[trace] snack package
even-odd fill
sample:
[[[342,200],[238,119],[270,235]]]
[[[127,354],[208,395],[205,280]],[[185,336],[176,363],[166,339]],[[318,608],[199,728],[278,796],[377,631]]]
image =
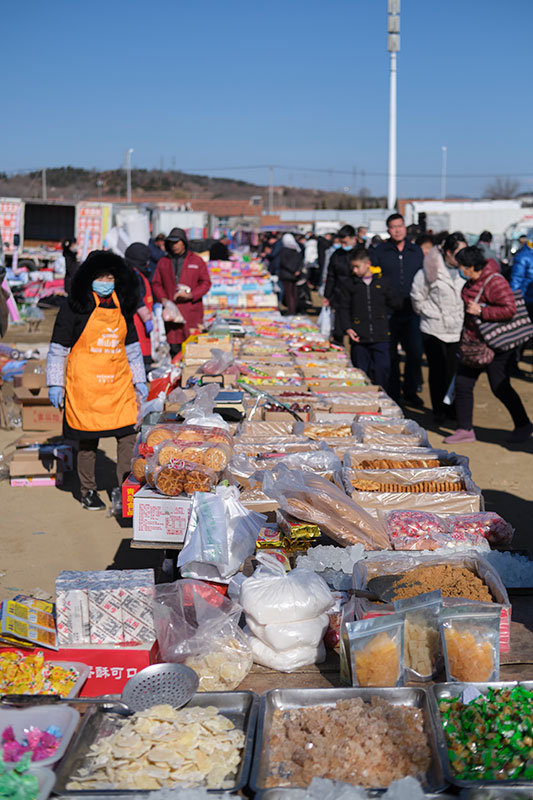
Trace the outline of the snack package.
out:
[[[429,444],[426,431],[422,427],[412,420],[390,418],[381,420],[359,420],[354,427],[354,432],[359,441],[372,446],[392,445],[415,446],[419,445],[427,447]]]
[[[154,619],[162,659],[167,662],[185,663],[196,669],[203,684],[201,688],[206,691],[216,686],[218,690],[233,690],[240,684],[252,666],[252,655],[248,642],[239,629],[238,623],[242,610],[241,606],[221,594],[212,587],[201,581],[185,579],[155,586]]]
[[[379,516],[383,519],[393,550],[436,550],[442,548],[446,548],[455,550],[473,548],[480,550],[490,550],[490,546],[484,535],[471,533],[466,529],[453,535],[447,519],[427,511],[380,511]]]
[[[268,554],[258,553],[257,558],[260,563],[254,574],[243,582],[240,594],[240,601],[247,616],[252,618],[261,625],[298,622],[315,618],[329,609],[334,604],[331,592],[323,579],[315,573],[309,570],[298,568],[286,574],[282,565]]]
[[[231,449],[226,443],[220,442],[213,444],[204,441],[190,442],[164,440],[154,448],[153,456],[161,467],[167,465],[174,460],[181,460],[202,465],[208,467],[216,472],[224,470],[227,466],[231,457]]]
[[[351,685],[364,687],[371,686],[380,687],[404,685],[404,669],[403,660],[404,614],[388,614],[360,621],[346,622],[344,626],[347,638],[345,645],[350,651]]]
[[[279,453],[259,454],[255,458],[239,455],[234,455],[228,467],[227,472],[230,477],[241,485],[250,486],[250,479],[255,472],[266,470],[275,470],[281,463],[287,467],[317,474],[332,480],[335,473],[341,469],[341,463],[337,456],[328,447],[311,452],[304,452],[285,454]]]
[[[215,472],[207,467],[182,460],[176,459],[171,461],[165,466],[159,466],[153,467],[153,461],[149,462],[147,469],[147,481],[162,494],[169,496],[178,496],[182,494],[190,495],[196,492],[209,492],[216,482],[217,477]]]
[[[236,436],[237,441],[243,436],[264,436],[272,438],[277,437],[281,437],[293,434],[293,427],[294,423],[288,420],[286,421],[245,421],[241,422],[237,429]]]
[[[206,442],[214,446],[219,443],[224,443],[231,447],[233,441],[231,435],[228,431],[221,428],[187,424],[169,423],[160,424],[147,428],[145,432],[145,442],[148,446],[153,448],[162,442],[168,440],[182,443],[191,442]]]
[[[467,457],[443,450],[415,447],[393,448],[380,448],[370,449],[366,446],[362,451],[352,449],[345,454],[343,465],[353,470],[370,469],[420,469],[461,466],[470,475],[469,462]]]
[[[484,536],[492,546],[510,545],[514,534],[514,528],[500,516],[493,512],[478,512],[476,513],[461,515],[447,515],[446,520],[451,536],[455,539],[472,536]]]
[[[442,598],[440,589],[393,603],[396,613],[403,613],[405,617],[404,632],[404,664],[406,680],[429,680],[438,673],[442,653],[440,631],[440,614],[442,607]]]
[[[289,673],[299,669],[304,666],[323,662],[326,657],[326,653],[324,645],[322,642],[316,647],[305,646],[297,647],[287,650],[279,651],[269,646],[252,634],[249,628],[245,627],[245,632],[248,636],[249,643],[252,650],[254,662],[265,667],[279,671]]]
[[[500,662],[499,657],[500,649],[499,636],[501,607],[495,604],[484,606],[470,604],[441,609],[440,622],[447,681],[472,682],[498,681]]]
[[[296,436],[292,435],[270,437],[255,435],[244,435],[235,440],[234,447],[234,453],[237,455],[242,455],[254,458],[261,456],[265,459],[276,458],[289,454],[296,453],[307,453],[324,449],[321,443],[312,441],[303,437]]]
[[[279,652],[305,646],[317,648],[322,641],[329,624],[329,613],[323,613],[314,618],[302,621],[262,625],[256,622],[252,616],[247,615],[246,619],[247,625],[251,633],[265,644]]]
[[[390,547],[389,541],[381,523],[373,518],[360,506],[348,497],[343,490],[321,477],[313,474],[289,469],[281,464],[276,475],[270,472],[256,473],[256,478],[261,481],[262,489],[265,494],[278,502],[281,509],[297,519],[313,523],[334,540],[344,546],[360,543],[368,550],[377,550]]]
[[[295,422],[293,431],[297,435],[303,435],[308,438],[314,440],[334,439],[351,437],[353,434],[351,423],[316,423],[318,424]]]
[[[321,536],[321,532],[318,526],[313,524],[303,522],[294,518],[282,511],[276,510],[276,520],[278,528],[283,533],[283,544],[291,551],[307,549]]]

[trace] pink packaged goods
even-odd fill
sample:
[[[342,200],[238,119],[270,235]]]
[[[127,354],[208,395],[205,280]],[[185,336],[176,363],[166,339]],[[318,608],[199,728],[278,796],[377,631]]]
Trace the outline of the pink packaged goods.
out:
[[[417,511],[399,510],[386,513],[386,528],[393,548],[397,550],[433,550],[439,548],[475,547],[481,549],[488,549],[490,545],[505,545],[511,542],[514,531],[512,527],[497,514],[490,512],[482,512],[466,514],[441,516],[429,512]]]

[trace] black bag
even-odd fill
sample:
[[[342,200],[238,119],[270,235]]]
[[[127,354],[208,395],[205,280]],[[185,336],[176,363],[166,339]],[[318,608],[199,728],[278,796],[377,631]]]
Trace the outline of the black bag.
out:
[[[513,292],[516,305],[516,312],[510,320],[504,321],[478,321],[479,330],[486,344],[498,353],[508,351],[523,344],[533,337],[533,326],[522,294],[518,289]]]

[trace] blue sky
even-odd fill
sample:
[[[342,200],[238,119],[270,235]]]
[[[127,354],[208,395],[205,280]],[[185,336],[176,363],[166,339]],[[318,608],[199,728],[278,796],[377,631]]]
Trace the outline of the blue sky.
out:
[[[275,170],[275,182],[335,189],[353,185],[352,169],[356,168],[356,189],[363,183],[378,194],[386,192],[387,166],[388,128],[388,56],[386,52],[386,0],[215,0],[89,0],[26,0],[2,4],[2,42],[0,64],[4,78],[0,170],[66,165],[114,169],[123,162],[125,148],[134,147],[133,166],[163,166],[198,170],[275,164],[288,168]],[[491,178],[451,177],[455,175],[523,175],[522,188],[533,188],[533,105],[531,99],[533,0],[401,0],[401,50],[398,60],[398,192],[400,196],[440,196],[441,146],[448,147],[448,193],[480,194]],[[269,175],[265,168],[211,172],[266,183]]]

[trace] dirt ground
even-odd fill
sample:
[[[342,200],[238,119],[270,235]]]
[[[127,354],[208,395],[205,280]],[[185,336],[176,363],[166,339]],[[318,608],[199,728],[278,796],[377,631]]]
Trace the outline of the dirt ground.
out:
[[[0,563],[0,599],[18,592],[33,593],[37,588],[53,595],[56,575],[62,569],[88,569],[155,567],[161,562],[161,551],[130,549],[131,528],[105,512],[86,512],[79,503],[79,484],[74,473],[68,474],[63,488],[11,488],[7,480],[0,482],[1,538]],[[486,377],[482,375],[475,390],[475,425],[478,442],[456,446],[456,451],[469,457],[474,480],[482,490],[487,510],[498,512],[516,528],[514,547],[528,549],[533,556],[533,544],[531,516],[533,496],[532,466],[533,438],[523,445],[509,445],[504,441],[512,425],[507,412],[491,394]],[[116,481],[114,460],[116,443],[112,440],[102,440],[97,462],[97,480],[103,496],[108,496]],[[428,429],[431,445],[443,447],[443,438],[454,428],[434,426],[429,409],[429,399],[426,379],[422,394],[427,408],[420,411],[406,410],[406,414]],[[5,343],[27,345],[49,341],[54,313],[48,312],[39,332],[30,335],[23,329],[11,328]],[[514,384],[533,418],[533,366],[529,363],[521,365],[529,373],[526,378],[515,379]],[[5,452],[21,432],[0,430],[0,453]],[[6,385],[4,395],[10,391]]]

